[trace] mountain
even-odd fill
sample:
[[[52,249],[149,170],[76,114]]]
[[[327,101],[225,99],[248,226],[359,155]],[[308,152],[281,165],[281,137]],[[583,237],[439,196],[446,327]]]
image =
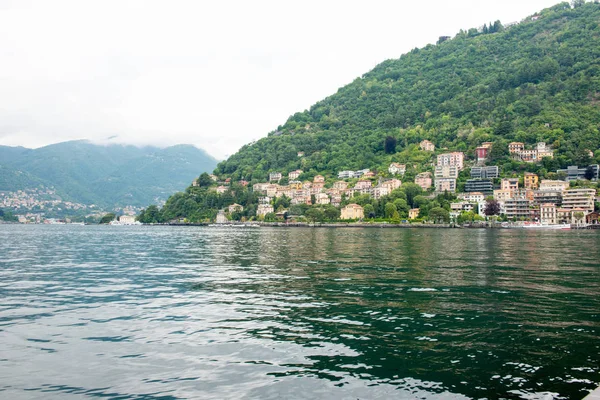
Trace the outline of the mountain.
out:
[[[416,172],[427,169],[431,155],[418,151],[417,144],[424,139],[432,140],[438,148],[464,151],[472,158],[476,147],[485,141],[494,142],[495,156],[505,173],[526,168],[509,160],[505,151],[508,141],[519,141],[530,145],[543,140],[553,147],[556,158],[532,172],[546,173],[569,164],[589,162],[585,154],[600,148],[600,4],[577,2],[576,8],[563,2],[509,27],[503,27],[499,21],[480,30],[461,31],[453,38],[409,52],[398,59],[384,61],[369,72],[303,112],[296,113],[267,137],[246,146],[218,166],[216,173],[237,179],[266,180],[270,171],[288,172],[300,168],[312,176],[318,173],[334,177],[338,171],[368,168],[383,172],[391,162],[417,164]],[[397,141],[396,149],[389,154],[385,152],[384,141],[389,136]],[[304,152],[306,156],[298,158],[298,152]]]
[[[142,205],[166,199],[170,193],[184,188],[203,171],[211,171],[218,162],[204,151],[190,145],[178,145],[162,149],[150,146],[140,147],[125,145],[97,145],[87,141],[80,140],[55,144],[36,149],[0,146],[0,190],[12,191],[32,188],[40,186],[54,187],[61,196],[75,202],[105,206]]]
[[[500,21],[458,34],[453,38],[441,37],[437,44],[415,49],[395,60],[388,60],[305,111],[296,113],[266,137],[242,147],[238,152],[219,164],[214,172],[224,181],[230,177],[231,186],[216,188],[208,176],[200,176],[199,186],[171,196],[162,209],[149,208],[140,215],[141,222],[157,222],[183,218],[193,221],[214,220],[218,210],[237,203],[228,216],[233,219],[254,218],[277,219],[273,211],[289,210],[289,215],[315,221],[336,220],[341,215],[338,207],[352,202],[364,206],[365,216],[392,222],[407,219],[411,208],[419,208],[419,219],[449,220],[450,202],[456,197],[451,192],[427,197],[421,187],[412,183],[417,173],[433,171],[437,154],[458,150],[466,154],[465,169],[458,175],[457,190],[463,189],[474,161],[476,148],[486,141],[491,147],[487,165],[499,166],[500,177],[522,177],[524,172],[532,172],[542,179],[558,179],[557,169],[575,164],[584,167],[593,162],[600,163],[600,4],[577,1],[553,6],[510,26],[503,26]],[[342,187],[332,188],[340,171],[369,169],[376,174],[365,185],[377,184],[380,178],[390,178],[388,168],[392,162],[406,164],[401,186],[380,197],[346,191]],[[528,147],[544,141],[554,156],[535,162],[523,162],[509,155],[508,144],[513,141],[522,142]],[[296,179],[317,182],[331,193],[319,205],[316,191],[309,198],[302,189],[288,185],[287,173],[299,169],[303,171]],[[274,196],[267,202],[268,188],[249,190],[253,183],[268,182],[271,171],[283,174],[279,189],[293,197]],[[425,138],[434,143],[437,151],[421,151],[419,144]]]

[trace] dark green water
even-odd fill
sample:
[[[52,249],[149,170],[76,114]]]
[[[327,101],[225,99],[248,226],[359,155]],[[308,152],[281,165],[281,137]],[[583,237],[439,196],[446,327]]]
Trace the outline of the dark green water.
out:
[[[464,398],[580,399],[600,382],[600,232],[536,232],[509,230],[271,229],[56,226],[0,226],[0,399],[105,397],[126,399],[235,398],[363,399]]]

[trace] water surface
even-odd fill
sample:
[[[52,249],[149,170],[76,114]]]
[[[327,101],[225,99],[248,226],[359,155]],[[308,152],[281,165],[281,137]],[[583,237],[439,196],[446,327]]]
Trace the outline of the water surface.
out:
[[[226,399],[247,398],[352,399],[581,398],[600,382],[600,292],[599,233],[591,231],[535,232],[512,230],[330,229],[49,226],[0,226],[0,399],[100,397],[130,399]]]

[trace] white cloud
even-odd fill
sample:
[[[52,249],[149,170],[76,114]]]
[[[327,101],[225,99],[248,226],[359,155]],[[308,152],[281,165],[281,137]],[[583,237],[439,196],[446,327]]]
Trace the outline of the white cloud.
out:
[[[109,1],[97,2],[65,1],[0,1],[0,144],[36,146],[77,138],[100,140],[117,134],[117,141],[139,144],[158,144],[193,143],[219,157],[234,153],[242,144],[264,136],[286,120],[289,115],[307,108],[388,58],[396,58],[413,48],[436,42],[438,36],[448,35],[498,19],[507,22],[515,21],[553,4],[556,0],[505,1],[475,0],[408,2],[374,0],[366,2],[308,0],[300,2],[258,1],[205,2],[201,1]]]

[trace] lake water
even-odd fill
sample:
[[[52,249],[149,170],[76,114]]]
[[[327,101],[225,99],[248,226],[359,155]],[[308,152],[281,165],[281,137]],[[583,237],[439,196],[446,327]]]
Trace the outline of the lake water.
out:
[[[128,399],[251,399],[464,399],[468,398],[579,399],[600,383],[600,231],[449,230],[405,229],[326,229],[159,227],[39,226],[0,225],[0,399],[55,399],[93,397]]]

